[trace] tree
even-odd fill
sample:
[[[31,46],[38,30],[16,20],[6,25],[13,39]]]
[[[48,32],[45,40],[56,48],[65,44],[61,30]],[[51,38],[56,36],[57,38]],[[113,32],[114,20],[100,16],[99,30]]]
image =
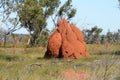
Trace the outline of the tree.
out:
[[[42,35],[43,31],[45,31],[47,23],[47,19],[51,16],[52,17],[52,15],[57,14],[57,18],[58,17],[62,18],[64,14],[68,14],[65,16],[68,16],[69,19],[73,17],[74,16],[76,11],[75,9],[71,9],[72,6],[69,4],[71,4],[71,0],[68,0],[61,8],[60,6],[60,2],[61,4],[60,0],[25,0],[24,4],[21,4],[21,6],[19,6],[19,11],[18,11],[20,19],[20,21],[22,25],[22,26],[26,28],[30,34],[30,43],[27,43],[31,45],[29,46],[37,46],[38,42],[39,43],[41,35]],[[53,21],[56,25],[56,22],[57,24],[56,19],[51,18],[53,19]],[[55,10],[59,9],[58,10],[58,11]]]
[[[102,31],[102,29],[97,27],[98,26],[96,26],[92,27],[89,31],[89,29],[84,30],[85,38],[86,42],[90,44],[96,43],[96,42],[100,41],[100,34]]]
[[[22,25],[22,26],[26,28],[30,34],[30,43],[27,43],[31,45],[29,46],[36,46],[38,44],[42,33],[45,29],[47,24],[47,20],[49,17],[49,16],[53,14],[56,7],[58,7],[59,3],[59,0],[53,0],[55,1],[49,0],[25,0],[25,1],[23,5],[19,7],[19,11],[18,11],[19,13],[20,21]]]
[[[5,25],[0,25],[3,27],[5,27],[4,36],[4,48],[6,44],[6,40],[7,36],[8,35],[21,28],[19,21],[19,18],[16,11],[17,9],[17,5],[21,2],[23,1],[21,0],[1,0],[0,3],[0,12],[1,10],[0,15],[0,21]],[[13,16],[14,14],[14,18]]]
[[[6,42],[6,36],[19,29],[22,27],[26,28],[30,34],[30,43],[29,41],[30,46],[35,46],[39,43],[40,39],[40,37],[42,34],[42,32],[46,30],[46,28],[45,30],[47,24],[47,20],[51,15],[51,17],[55,23],[55,26],[57,26],[57,21],[62,18],[65,17],[69,20],[73,17],[75,16],[76,11],[72,6],[71,4],[72,0],[67,0],[61,7],[60,5],[61,1],[59,0],[53,0],[55,1],[51,0],[1,0],[0,3],[0,15],[2,15],[1,22],[5,24],[6,25],[6,29],[4,33],[5,34],[4,37],[4,46]],[[15,17],[11,16],[13,15],[17,15]],[[52,17],[53,15],[54,17],[54,19]],[[10,27],[7,27],[8,26]]]
[[[106,35],[108,43],[120,43],[120,33],[118,28],[118,32],[111,33],[113,32],[108,31]]]
[[[102,35],[101,38],[101,42],[100,40],[101,44],[105,44],[106,43],[105,36],[106,35]]]
[[[118,0],[119,4],[119,7],[118,7],[120,10],[120,0]]]
[[[120,3],[120,0],[117,1]]]
[[[0,42],[3,42],[3,38],[4,32],[3,28],[0,27]]]
[[[111,33],[109,29],[106,35],[107,41],[109,43],[113,43],[113,39],[114,39],[112,31]]]
[[[70,19],[74,17],[76,13],[76,9],[72,7],[71,2],[72,4],[72,0],[67,0],[60,8],[56,8],[56,10],[54,14],[54,19],[51,15],[51,17],[54,23],[55,27],[56,27],[59,20],[63,18],[65,18],[70,21]]]

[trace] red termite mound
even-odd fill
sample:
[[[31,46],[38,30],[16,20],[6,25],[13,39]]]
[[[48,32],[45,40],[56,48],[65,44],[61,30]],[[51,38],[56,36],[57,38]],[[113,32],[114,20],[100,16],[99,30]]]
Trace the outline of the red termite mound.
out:
[[[50,37],[48,43],[47,50],[44,56],[46,58],[56,57],[57,58],[80,58],[82,56],[88,57],[89,55],[89,54],[86,50],[86,45],[84,41],[84,38],[82,33],[75,25],[68,23],[69,22],[65,19],[61,19],[58,23],[58,27],[53,33]]]

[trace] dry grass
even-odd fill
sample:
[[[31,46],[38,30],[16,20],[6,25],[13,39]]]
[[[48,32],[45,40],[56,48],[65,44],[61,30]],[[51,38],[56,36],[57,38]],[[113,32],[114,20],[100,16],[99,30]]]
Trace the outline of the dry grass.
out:
[[[87,80],[119,80],[120,75],[119,77],[120,71],[119,73],[120,59],[120,55],[116,55],[110,54],[116,51],[119,51],[120,49],[119,50],[120,45],[111,45],[107,50],[105,45],[88,45],[88,51],[90,52],[91,56],[90,58],[82,58],[75,60],[54,59],[44,59],[43,56],[46,50],[45,49],[41,50],[40,50],[37,48],[14,48],[0,48],[0,78],[2,78],[4,80],[64,80],[63,74],[61,73],[67,69],[71,68],[75,70],[76,72],[83,71],[87,72],[90,76]],[[97,55],[101,53],[103,54],[99,55]],[[14,52],[15,49],[15,54]],[[93,50],[94,49],[96,50]]]

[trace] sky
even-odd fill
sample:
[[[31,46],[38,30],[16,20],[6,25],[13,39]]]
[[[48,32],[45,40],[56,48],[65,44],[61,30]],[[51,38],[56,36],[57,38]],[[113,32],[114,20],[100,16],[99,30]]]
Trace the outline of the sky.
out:
[[[73,6],[77,9],[77,13],[73,21],[78,24],[75,24],[81,29],[89,29],[94,26],[97,25],[98,27],[103,29],[103,32],[101,33],[106,33],[109,29],[112,32],[116,32],[119,28],[120,30],[120,9],[118,9],[118,4],[119,6],[118,0],[73,0]]]
[[[109,29],[112,32],[116,32],[119,28],[120,30],[120,9],[118,8],[119,2],[118,4],[118,0],[72,0],[72,4],[73,6],[77,11],[76,16],[70,21],[76,24],[76,26],[82,30],[83,29],[90,29],[90,28],[95,26],[96,25],[99,27],[97,28],[101,28],[103,29],[102,33],[106,33]],[[53,23],[51,23],[51,20],[48,20],[48,24],[47,28],[50,30],[52,30],[54,27]],[[14,33],[26,33],[28,32],[24,29],[22,29],[20,30]],[[62,0],[63,4],[66,0]]]

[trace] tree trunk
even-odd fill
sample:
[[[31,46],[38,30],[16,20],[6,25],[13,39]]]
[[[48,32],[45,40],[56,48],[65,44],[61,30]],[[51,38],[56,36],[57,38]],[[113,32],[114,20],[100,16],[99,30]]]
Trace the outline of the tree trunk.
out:
[[[42,34],[42,30],[41,32],[37,33],[31,35],[30,42],[30,46],[33,47],[38,46],[39,45],[39,41]]]
[[[27,45],[30,45],[31,38],[31,34],[27,42]]]
[[[6,46],[6,41],[7,35],[5,33],[4,38],[4,49]]]

